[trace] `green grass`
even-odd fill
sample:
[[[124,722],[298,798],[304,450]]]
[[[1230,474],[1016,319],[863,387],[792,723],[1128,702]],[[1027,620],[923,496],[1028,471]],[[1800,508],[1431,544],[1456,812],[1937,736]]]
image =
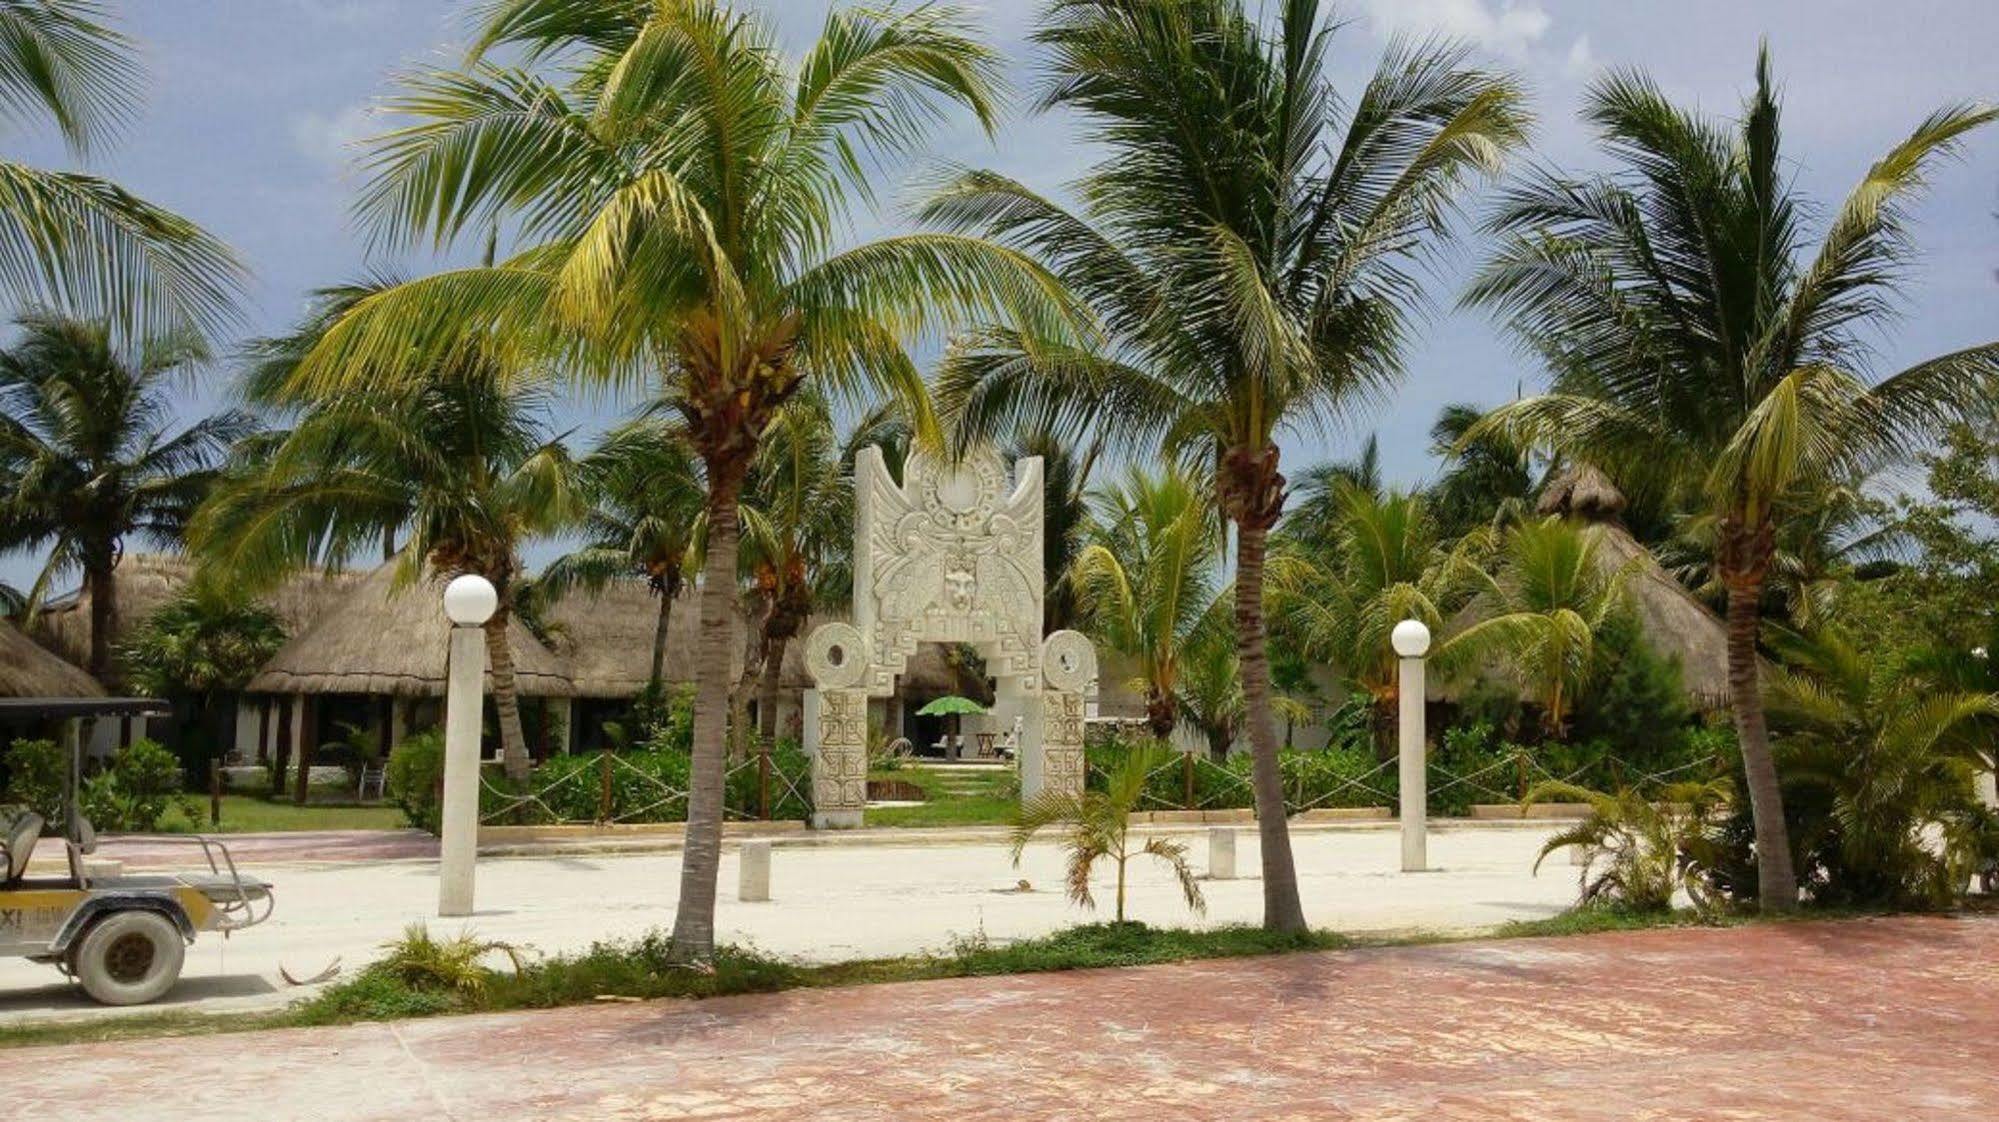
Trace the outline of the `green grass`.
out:
[[[926,800],[922,805],[871,809],[865,812],[865,825],[887,827],[920,827],[1002,825],[1010,823],[1019,806],[1017,781],[1011,769],[994,768],[988,773],[973,773],[978,781],[977,787],[964,794],[949,793],[944,789],[942,777],[919,766],[907,765],[894,770],[873,772],[869,778],[897,780],[914,784],[924,789]]]
[[[222,818],[219,826],[209,824],[209,800],[205,797],[190,797],[197,816],[191,820],[174,810],[161,822],[161,831],[181,833],[239,833],[314,830],[375,830],[398,829],[407,825],[401,812],[393,806],[310,802],[301,808],[288,799],[272,800],[262,796],[231,794],[222,796]]]

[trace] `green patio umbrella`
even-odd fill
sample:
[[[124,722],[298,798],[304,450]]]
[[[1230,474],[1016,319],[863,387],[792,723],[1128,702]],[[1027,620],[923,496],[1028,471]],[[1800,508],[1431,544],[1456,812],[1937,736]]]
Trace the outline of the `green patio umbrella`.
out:
[[[977,715],[987,713],[987,708],[974,700],[956,695],[946,695],[930,702],[917,711],[919,716],[946,716],[950,718],[952,742],[962,750],[962,738],[960,728],[962,715],[968,714]],[[953,758],[953,753],[947,749],[946,758]]]

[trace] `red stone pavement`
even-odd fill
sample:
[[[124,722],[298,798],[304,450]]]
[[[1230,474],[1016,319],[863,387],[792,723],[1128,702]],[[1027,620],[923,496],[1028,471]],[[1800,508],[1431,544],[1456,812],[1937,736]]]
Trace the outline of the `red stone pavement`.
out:
[[[1999,1105],[1999,919],[1906,918],[1467,943],[1031,976],[1001,977],[239,1035],[0,1051],[0,1116],[40,1120],[423,1120],[839,1119],[846,1120],[1229,1119],[1825,1120],[1987,1119]]]

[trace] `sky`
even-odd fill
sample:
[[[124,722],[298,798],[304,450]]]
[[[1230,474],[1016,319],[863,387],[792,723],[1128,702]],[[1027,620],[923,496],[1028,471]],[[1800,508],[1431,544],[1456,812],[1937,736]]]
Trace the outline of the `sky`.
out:
[[[243,335],[278,332],[297,318],[313,288],[355,277],[376,264],[418,273],[444,263],[429,257],[372,258],[348,210],[361,182],[352,166],[356,143],[386,127],[374,110],[403,68],[458,58],[466,6],[461,0],[121,0],[121,26],[141,43],[149,77],[147,105],[137,122],[87,168],[197,221],[235,247],[252,271]],[[1393,35],[1448,35],[1471,42],[1487,64],[1516,71],[1530,87],[1538,120],[1534,158],[1581,171],[1603,166],[1575,112],[1587,83],[1606,68],[1642,66],[1678,101],[1717,115],[1732,115],[1751,82],[1758,39],[1768,39],[1783,89],[1787,156],[1803,191],[1831,208],[1874,159],[1940,104],[1999,98],[1990,46],[1999,40],[1999,5],[1987,0],[1917,0],[1891,5],[1853,0],[1346,0],[1333,55],[1340,88],[1356,91]],[[1489,405],[1540,386],[1540,373],[1487,318],[1451,307],[1482,247],[1468,236],[1436,270],[1433,312],[1409,354],[1401,390],[1352,431],[1287,439],[1287,466],[1351,456],[1367,431],[1377,432],[1391,481],[1414,485],[1437,472],[1426,433],[1440,406],[1457,400]],[[1913,218],[1922,257],[1910,270],[1904,319],[1879,344],[1880,371],[1999,335],[1999,126],[1972,138],[1965,160],[1941,169]],[[1093,162],[1074,118],[1014,113],[991,140],[965,120],[937,134],[934,160],[993,168],[1055,194]],[[1040,78],[1030,36],[1037,5],[1029,0],[985,0],[972,15],[1006,59],[1017,105],[1028,104]],[[811,41],[829,0],[763,0],[749,5],[776,17],[782,41],[795,52]],[[885,213],[860,216],[855,235],[897,228],[923,166],[911,166],[881,185]],[[77,166],[52,136],[0,136],[4,156],[46,166]],[[227,362],[202,372],[180,397],[189,418],[226,398]],[[588,436],[616,412],[617,402],[580,401],[558,423]],[[0,555],[0,579],[25,587],[40,558]]]

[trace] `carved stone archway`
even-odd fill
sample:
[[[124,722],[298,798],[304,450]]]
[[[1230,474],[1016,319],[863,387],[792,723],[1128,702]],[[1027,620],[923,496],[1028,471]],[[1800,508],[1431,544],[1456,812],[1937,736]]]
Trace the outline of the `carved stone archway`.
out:
[[[965,643],[978,648],[997,684],[995,711],[1019,717],[1019,757],[1024,800],[1050,788],[1081,793],[1085,699],[1097,676],[1094,650],[1086,636],[1067,630],[1043,637],[1043,472],[1039,457],[1016,461],[1011,477],[996,451],[979,448],[955,464],[918,451],[908,456],[901,485],[890,474],[878,447],[862,450],[855,465],[854,593],[852,623],[825,623],[808,636],[804,655],[816,688],[805,693],[805,745],[812,754],[816,827],[858,827],[866,801],[868,701],[892,696],[910,657],[923,642]]]

